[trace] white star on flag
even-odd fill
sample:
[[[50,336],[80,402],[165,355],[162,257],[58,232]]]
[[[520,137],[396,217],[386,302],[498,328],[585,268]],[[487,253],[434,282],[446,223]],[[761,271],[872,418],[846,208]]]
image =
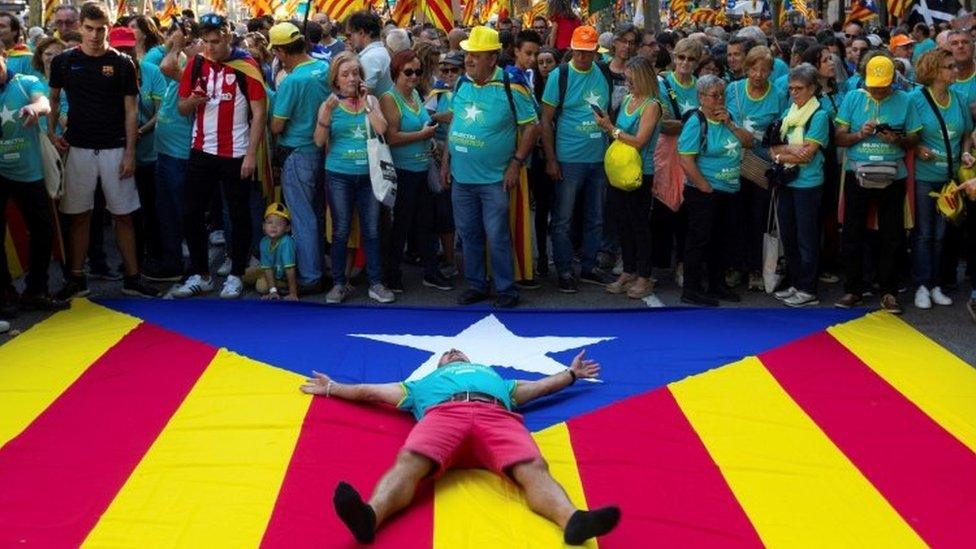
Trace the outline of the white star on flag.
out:
[[[9,110],[5,104],[0,112],[0,124],[5,124],[8,122],[14,122],[14,115],[18,112],[14,110]]]
[[[476,119],[483,111],[477,108],[477,106],[472,103],[467,106],[465,110],[464,118],[469,121],[475,121]]]
[[[568,367],[549,357],[548,353],[562,352],[614,339],[616,337],[566,337],[556,336],[524,337],[514,334],[491,313],[454,336],[401,334],[347,334],[353,336],[431,352],[431,356],[409,376],[408,380],[420,379],[435,370],[443,353],[453,348],[463,351],[473,363],[510,368],[545,375],[552,375],[564,370]]]

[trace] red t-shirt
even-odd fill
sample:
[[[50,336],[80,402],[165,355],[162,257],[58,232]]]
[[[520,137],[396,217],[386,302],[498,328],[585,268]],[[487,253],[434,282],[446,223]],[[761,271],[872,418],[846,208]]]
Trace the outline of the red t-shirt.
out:
[[[582,24],[578,17],[557,16],[550,20],[557,25],[557,33],[555,43],[555,47],[559,50],[565,50],[570,48],[571,41],[573,32]]]
[[[209,99],[198,107],[193,125],[192,136],[192,148],[209,154],[231,158],[239,158],[245,156],[249,143],[249,109],[248,100],[263,100],[267,97],[262,83],[247,76],[247,98],[242,94],[237,80],[239,73],[223,64],[204,59],[200,68],[198,82],[191,82],[193,62],[188,63],[184,71],[179,88],[179,98],[187,98],[196,90],[202,90]]]

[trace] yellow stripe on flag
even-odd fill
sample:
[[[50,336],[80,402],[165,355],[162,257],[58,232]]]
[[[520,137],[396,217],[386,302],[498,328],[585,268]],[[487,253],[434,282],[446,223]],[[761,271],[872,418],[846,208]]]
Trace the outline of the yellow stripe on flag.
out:
[[[434,548],[451,549],[461,547],[563,547],[563,534],[559,527],[530,510],[519,487],[514,483],[486,470],[450,470],[435,485]],[[572,502],[579,508],[586,508],[585,498],[566,423],[560,423],[533,435],[549,465],[554,478],[565,488]],[[590,540],[584,547],[597,548],[596,540]]]
[[[886,381],[971,450],[976,451],[976,369],[966,363],[901,320],[887,313],[875,313],[828,329],[829,333]]]
[[[724,476],[766,546],[775,547],[805,545],[825,547],[870,546],[899,547],[921,547],[925,544],[877,490],[788,395],[756,357],[750,357],[736,363],[669,385],[672,393]]]
[[[103,307],[82,299],[75,299],[70,310],[59,312],[4,344],[0,348],[0,440],[0,447],[18,435],[53,402],[98,358],[140,323],[138,319]],[[83,331],[78,326],[87,326]]]
[[[86,546],[140,547],[151,541],[152,545],[198,547],[257,547],[260,543],[297,440],[311,399],[297,391],[302,377],[221,349],[144,457],[86,540]]]

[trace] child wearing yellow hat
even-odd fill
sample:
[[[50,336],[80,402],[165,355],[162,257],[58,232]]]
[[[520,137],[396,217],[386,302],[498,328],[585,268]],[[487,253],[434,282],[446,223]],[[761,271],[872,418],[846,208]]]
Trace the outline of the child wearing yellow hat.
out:
[[[287,300],[299,300],[296,270],[296,244],[290,233],[290,214],[287,208],[279,202],[273,202],[266,208],[263,226],[265,235],[260,242],[260,271],[249,272],[245,277],[245,283],[253,281],[256,291],[265,299],[275,300],[283,298]],[[288,291],[285,295],[281,295],[281,291]]]

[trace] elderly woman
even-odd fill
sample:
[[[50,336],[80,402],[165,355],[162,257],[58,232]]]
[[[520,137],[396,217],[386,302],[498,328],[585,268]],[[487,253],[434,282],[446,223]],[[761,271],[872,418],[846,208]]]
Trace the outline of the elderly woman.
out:
[[[865,288],[863,268],[869,204],[874,200],[878,202],[878,252],[877,281],[880,287],[882,309],[897,314],[903,312],[897,299],[898,279],[896,260],[903,247],[904,232],[903,211],[907,174],[904,160],[905,150],[915,146],[921,126],[907,94],[892,88],[896,71],[892,59],[884,55],[876,55],[865,64],[865,89],[857,89],[846,94],[836,118],[836,144],[848,148],[844,192],[844,229],[842,237],[842,254],[846,277],[844,295],[834,304],[842,309],[860,305]]]
[[[726,253],[729,248],[729,238],[737,224],[738,205],[735,198],[740,186],[739,180],[742,149],[753,146],[753,135],[738,125],[727,109],[725,98],[725,81],[710,74],[699,79],[696,86],[701,107],[685,123],[678,141],[680,163],[688,181],[685,187],[684,204],[688,217],[682,301],[686,303],[716,307],[720,300],[736,302],[741,299],[726,285],[723,273],[730,263]],[[703,270],[707,263],[708,291],[703,288]]]
[[[615,125],[605,114],[595,113],[599,126],[617,140],[638,149],[642,162],[642,184],[636,190],[626,191],[610,186],[607,191],[608,215],[610,221],[615,223],[620,240],[623,269],[617,280],[607,285],[606,291],[615,294],[626,293],[629,298],[638,299],[651,295],[653,288],[651,280],[651,238],[649,221],[652,201],[651,191],[654,171],[654,148],[660,125],[662,106],[659,98],[657,78],[652,60],[639,56],[627,62],[625,75],[629,93],[623,100]]]
[[[773,55],[766,46],[755,46],[745,56],[744,67],[746,78],[729,84],[726,96],[726,106],[733,119],[740,121],[743,127],[752,134],[756,147],[744,153],[743,162],[745,168],[752,167],[752,172],[746,170],[746,174],[764,172],[765,163],[769,161],[768,151],[759,146],[767,127],[777,120],[787,105],[786,86],[779,88],[772,85],[771,79],[774,63]],[[735,266],[748,274],[748,290],[763,290],[761,273],[762,259],[762,242],[768,215],[770,194],[765,182],[764,173],[749,179],[745,174],[742,178],[739,198],[743,224],[738,250],[741,256]]]
[[[952,305],[952,300],[942,292],[938,277],[942,244],[946,229],[944,217],[938,213],[935,199],[928,194],[933,191],[938,192],[946,182],[955,179],[960,164],[971,167],[975,160],[969,152],[972,142],[971,135],[973,124],[966,102],[959,92],[950,88],[959,75],[951,52],[939,49],[930,51],[921,56],[916,67],[917,81],[925,87],[916,88],[910,94],[912,108],[922,128],[915,163],[915,221],[912,233],[912,272],[916,290],[914,301],[917,308],[930,309],[933,303],[940,305]],[[944,128],[948,135],[943,135]]]
[[[816,288],[818,255],[820,244],[819,222],[821,199],[824,181],[824,148],[828,145],[829,129],[829,111],[818,99],[818,70],[808,63],[802,63],[789,72],[788,89],[793,102],[782,118],[780,137],[786,144],[771,147],[770,153],[775,162],[799,167],[797,178],[777,189],[777,210],[780,237],[784,247],[788,270],[786,283],[787,289],[776,292],[774,296],[793,308],[819,304]]]
[[[417,89],[423,74],[422,62],[413,50],[403,50],[393,55],[390,68],[394,86],[380,98],[383,114],[387,122],[386,137],[397,174],[397,195],[393,211],[393,222],[386,238],[383,260],[384,280],[387,288],[394,292],[404,291],[401,268],[407,236],[414,229],[417,233],[419,252],[424,271],[423,286],[444,290],[451,290],[453,285],[440,274],[437,263],[435,238],[433,234],[434,214],[433,198],[427,182],[430,159],[431,140],[436,132],[436,123],[428,124],[431,120]]]
[[[382,304],[395,301],[395,295],[382,283],[378,224],[380,203],[374,198],[370,181],[366,144],[368,133],[385,134],[388,125],[375,97],[366,93],[364,70],[353,52],[344,52],[333,58],[328,77],[332,93],[320,107],[314,137],[316,145],[325,149],[325,165],[329,204],[333,226],[333,237],[331,251],[333,287],[326,296],[327,303],[341,303],[353,291],[346,281],[346,255],[354,208],[358,210],[362,244],[366,257],[367,275],[370,286],[368,296]]]

